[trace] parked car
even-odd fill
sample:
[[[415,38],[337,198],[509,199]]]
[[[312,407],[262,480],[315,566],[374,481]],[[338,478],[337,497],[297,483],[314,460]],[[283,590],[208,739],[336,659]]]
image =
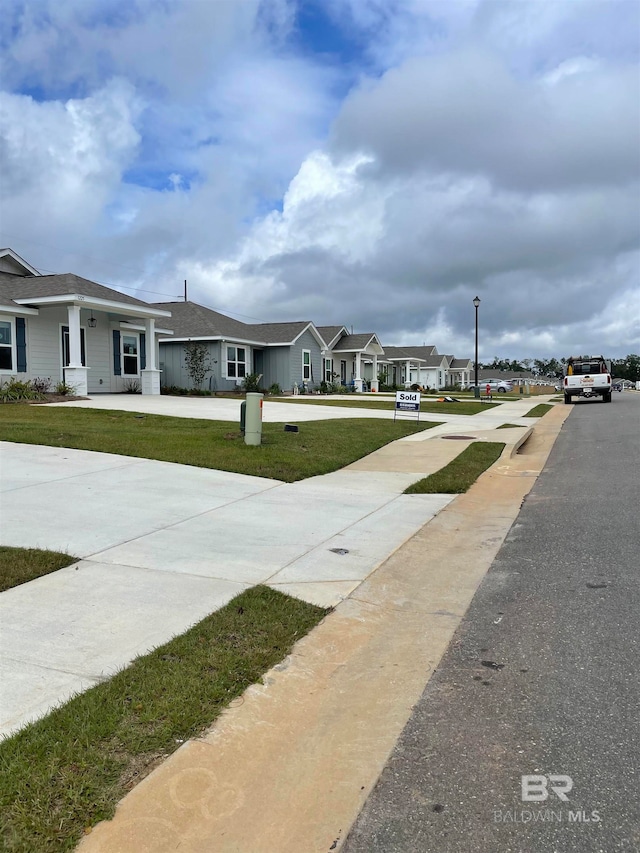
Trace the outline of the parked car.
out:
[[[494,379],[488,379],[486,380],[480,380],[478,383],[481,393],[486,392],[487,385],[490,385],[490,393],[505,393],[513,391],[513,385],[510,381]],[[475,387],[474,382],[469,387],[470,391]]]
[[[624,382],[614,382],[611,389],[619,392],[622,392],[624,386]]]

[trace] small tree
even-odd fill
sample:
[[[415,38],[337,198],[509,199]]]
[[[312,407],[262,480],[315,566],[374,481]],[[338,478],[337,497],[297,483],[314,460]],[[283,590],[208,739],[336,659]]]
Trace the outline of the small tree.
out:
[[[185,366],[194,387],[199,388],[202,384],[207,373],[212,372],[211,363],[207,348],[204,344],[195,341],[191,341],[184,346],[185,358]]]

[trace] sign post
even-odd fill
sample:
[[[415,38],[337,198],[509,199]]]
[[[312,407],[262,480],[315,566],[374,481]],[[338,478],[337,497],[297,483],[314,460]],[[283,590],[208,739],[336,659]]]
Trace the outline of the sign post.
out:
[[[396,395],[394,417],[394,421],[400,416],[410,416],[415,415],[418,423],[420,415],[420,392],[406,391],[397,391]]]

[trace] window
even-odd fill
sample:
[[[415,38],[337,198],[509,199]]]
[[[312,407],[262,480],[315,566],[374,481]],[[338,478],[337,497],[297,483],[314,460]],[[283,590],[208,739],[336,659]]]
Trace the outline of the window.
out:
[[[311,380],[311,352],[308,350],[302,350],[302,381],[307,382]]]
[[[62,326],[62,343],[63,367],[69,367],[70,361],[69,326]],[[86,366],[85,328],[81,328],[80,332],[81,334],[81,362],[82,366]]]
[[[126,376],[139,376],[139,371],[138,367],[139,361],[139,340],[138,335],[122,334],[121,338],[122,342],[122,363],[123,367],[122,374]]]
[[[236,379],[240,379],[246,377],[246,348],[242,347],[227,346],[227,378]]]
[[[347,379],[347,362],[344,360],[340,360],[340,375],[341,383],[345,386]]]
[[[13,370],[13,347],[12,324],[8,321],[0,321],[0,369],[9,371]]]
[[[325,369],[324,374],[324,378],[327,383],[331,383],[333,378],[333,363],[331,359],[325,359],[324,361]]]

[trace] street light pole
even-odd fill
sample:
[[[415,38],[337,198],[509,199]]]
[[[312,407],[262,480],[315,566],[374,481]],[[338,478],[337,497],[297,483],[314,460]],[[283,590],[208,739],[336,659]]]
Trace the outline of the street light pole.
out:
[[[475,365],[474,388],[474,396],[479,397],[478,374],[478,310],[481,300],[477,296],[472,300],[475,308]]]

